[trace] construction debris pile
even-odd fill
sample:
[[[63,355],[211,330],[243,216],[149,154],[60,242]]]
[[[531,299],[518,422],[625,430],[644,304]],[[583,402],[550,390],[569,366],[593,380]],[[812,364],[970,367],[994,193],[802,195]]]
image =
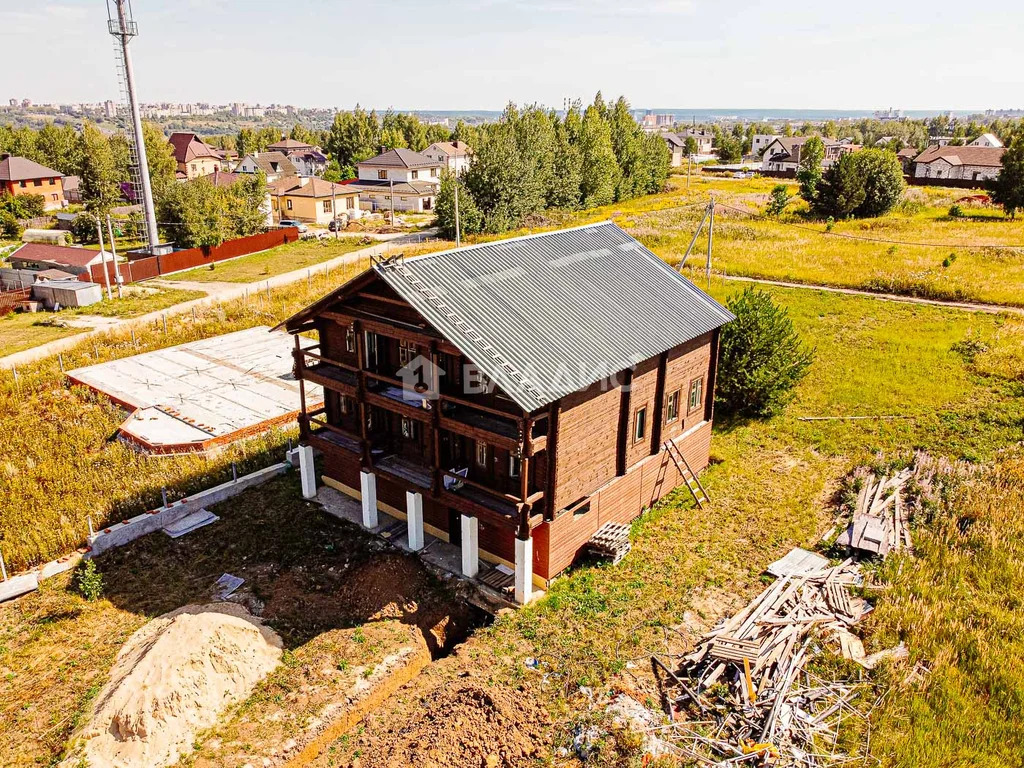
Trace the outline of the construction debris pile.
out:
[[[915,471],[908,467],[892,477],[884,476],[877,480],[872,475],[866,478],[858,496],[850,524],[837,538],[836,544],[885,557],[891,549],[912,548],[909,524],[909,513],[903,497],[904,486],[915,476]]]
[[[743,609],[708,633],[684,660],[681,671],[674,671],[655,656],[652,663],[667,674],[667,689],[677,696],[668,700],[673,718],[677,709],[697,710],[702,728],[681,730],[672,739],[686,757],[706,765],[718,765],[721,761],[760,760],[764,764],[815,766],[838,764],[845,758],[834,753],[840,722],[849,716],[862,716],[850,704],[859,692],[854,680],[848,684],[822,680],[806,668],[815,641],[824,643],[852,636],[848,629],[872,609],[863,598],[851,595],[850,589],[864,582],[858,567],[849,560],[837,566],[782,576]],[[718,759],[706,758],[705,754],[721,755]]]
[[[630,536],[630,526],[618,523],[610,522],[603,525],[591,538],[586,545],[586,551],[593,556],[611,561],[612,565],[618,564],[631,550]]]

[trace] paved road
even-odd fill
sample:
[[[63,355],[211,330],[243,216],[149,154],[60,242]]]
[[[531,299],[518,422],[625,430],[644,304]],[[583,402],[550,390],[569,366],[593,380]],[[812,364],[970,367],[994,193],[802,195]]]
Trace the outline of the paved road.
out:
[[[397,246],[418,242],[436,234],[431,229],[412,234],[392,236],[376,245],[350,252],[308,268],[303,268],[274,276],[252,283],[197,282],[166,280],[150,280],[145,284],[206,292],[204,297],[174,305],[168,308],[128,319],[77,317],[75,323],[95,325],[89,331],[60,339],[26,350],[0,358],[0,367],[8,368],[27,364],[56,354],[72,347],[82,341],[116,328],[140,324],[152,323],[165,315],[170,316],[189,312],[194,307],[206,306],[234,299],[262,290],[284,286],[306,279],[309,273],[319,273],[362,260],[367,260],[372,255],[384,255]]]

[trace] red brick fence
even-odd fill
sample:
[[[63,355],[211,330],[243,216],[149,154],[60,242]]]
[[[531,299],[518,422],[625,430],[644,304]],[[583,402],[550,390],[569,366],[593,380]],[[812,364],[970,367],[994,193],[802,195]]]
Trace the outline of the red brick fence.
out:
[[[298,228],[283,228],[225,242],[218,246],[187,249],[160,256],[151,256],[133,259],[118,265],[123,279],[127,284],[198,267],[262,251],[299,240]],[[114,265],[109,262],[104,265],[93,265],[90,269],[92,282],[104,283],[103,268],[106,267],[110,281],[115,281]]]

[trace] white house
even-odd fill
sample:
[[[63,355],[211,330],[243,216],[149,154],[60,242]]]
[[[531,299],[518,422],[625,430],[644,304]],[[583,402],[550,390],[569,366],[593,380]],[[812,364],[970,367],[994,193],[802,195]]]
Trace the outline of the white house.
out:
[[[453,171],[456,175],[460,174],[469,167],[474,152],[465,142],[456,141],[454,142],[436,142],[425,149],[421,154],[425,157],[441,164],[443,168]]]
[[[439,184],[442,162],[405,148],[397,148],[385,152],[375,157],[357,164],[357,173],[359,181],[378,181],[415,182]]]
[[[802,147],[810,137],[805,135],[800,137],[778,137],[765,148],[762,158],[762,170],[777,172],[794,172],[798,170],[800,162]],[[825,147],[824,157],[822,163],[822,168],[828,168],[843,154],[860,149],[860,145],[846,144],[828,138],[820,137]]]
[[[756,157],[761,157],[765,149],[773,142],[782,136],[774,134],[754,134],[752,138],[752,143],[751,152]]]
[[[713,152],[714,134],[711,130],[691,128],[683,131],[678,134],[684,142],[688,138],[692,138],[696,141],[697,149],[695,154],[700,155],[709,155]]]
[[[660,134],[671,154],[670,167],[678,167],[682,164],[685,157],[685,145],[683,139],[673,132],[664,132]]]
[[[273,182],[282,178],[299,176],[298,170],[289,158],[280,151],[267,151],[265,152],[255,152],[248,154],[240,160],[235,169],[234,173],[255,173],[258,169],[264,172],[267,182]]]
[[[1000,139],[990,132],[987,132],[982,134],[968,144],[968,146],[977,147],[1000,148],[1004,146]]]
[[[914,159],[914,178],[952,179],[982,181],[993,179],[998,175],[1002,167],[1002,155],[1006,150],[1001,147],[975,146],[949,146],[930,147]]]

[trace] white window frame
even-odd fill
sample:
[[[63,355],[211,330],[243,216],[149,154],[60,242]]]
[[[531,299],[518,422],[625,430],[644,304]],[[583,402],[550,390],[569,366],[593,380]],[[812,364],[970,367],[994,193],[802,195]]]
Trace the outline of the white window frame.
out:
[[[521,456],[517,453],[510,453],[509,458],[509,478],[519,478],[521,474],[522,461]]]
[[[488,444],[477,439],[476,444],[475,460],[478,468],[487,468],[489,464],[489,455]]]
[[[350,353],[356,353],[356,335],[354,325],[351,324],[346,327],[346,337],[345,341],[346,347],[346,351]]]
[[[645,405],[637,409],[634,413],[633,436],[633,442],[636,443],[644,440],[646,436],[647,412],[647,406]]]
[[[401,340],[399,342],[399,355],[400,365],[403,366],[408,365],[418,354],[418,349],[415,343]]]
[[[678,389],[668,394],[666,402],[666,423],[673,423],[679,418],[679,403],[681,395],[681,391]]]
[[[692,412],[699,409],[703,403],[703,377],[699,377],[691,380],[688,401],[688,412]],[[696,402],[694,402],[694,397],[696,393]]]

